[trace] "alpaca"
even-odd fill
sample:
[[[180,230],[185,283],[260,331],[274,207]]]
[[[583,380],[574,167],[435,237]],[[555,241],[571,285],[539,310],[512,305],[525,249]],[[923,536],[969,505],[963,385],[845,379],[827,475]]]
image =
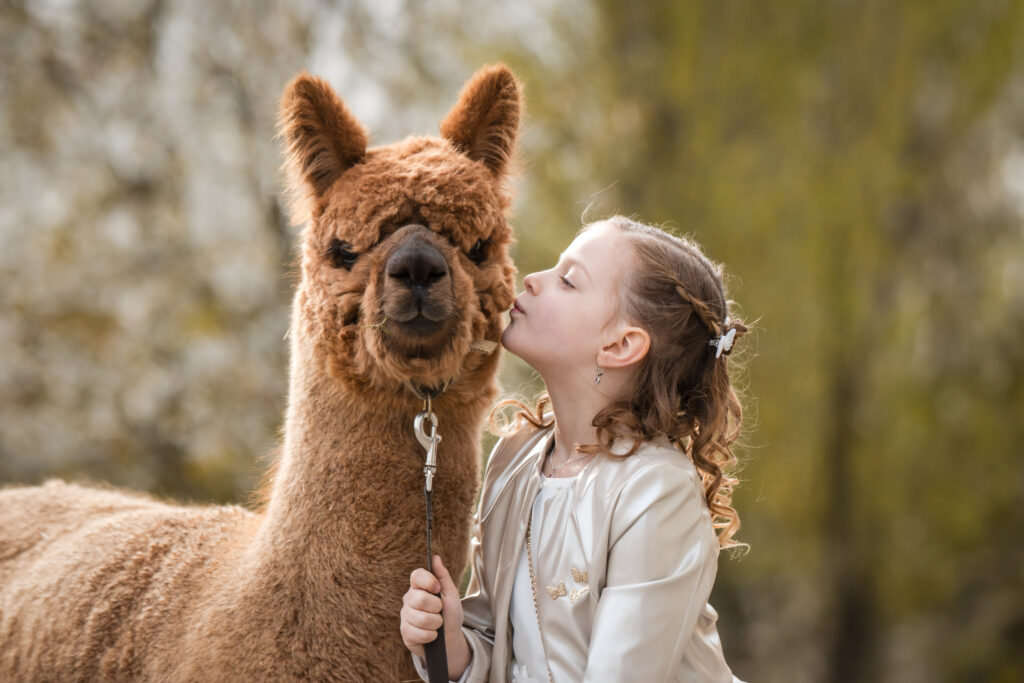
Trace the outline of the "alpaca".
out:
[[[519,82],[500,64],[477,71],[440,125],[441,137],[413,137],[369,150],[367,133],[326,82],[302,73],[288,85],[281,102],[280,126],[293,222],[304,225],[300,235],[301,279],[294,296],[290,326],[290,384],[281,452],[264,488],[264,503],[257,512],[235,506],[175,506],[140,495],[58,482],[0,491],[0,680],[103,680],[224,681],[279,680],[396,681],[416,678],[399,633],[399,611],[411,570],[425,563],[424,450],[414,435],[414,417],[424,406],[411,389],[449,386],[432,404],[442,434],[434,490],[434,548],[457,577],[468,559],[470,517],[479,486],[480,436],[486,411],[496,395],[497,344],[503,312],[512,305],[515,272],[508,255],[511,159],[522,105]]]

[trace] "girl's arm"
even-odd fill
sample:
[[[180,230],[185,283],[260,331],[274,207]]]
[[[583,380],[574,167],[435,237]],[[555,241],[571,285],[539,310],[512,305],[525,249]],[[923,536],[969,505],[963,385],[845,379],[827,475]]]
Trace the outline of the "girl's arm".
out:
[[[600,593],[588,655],[584,681],[663,681],[672,679],[681,666],[696,666],[697,680],[732,683],[734,679],[722,654],[707,602],[717,571],[718,546],[709,513],[703,502],[703,488],[692,469],[669,466],[652,466],[637,473],[623,488],[613,511],[605,585]],[[692,641],[697,632],[699,642]]]

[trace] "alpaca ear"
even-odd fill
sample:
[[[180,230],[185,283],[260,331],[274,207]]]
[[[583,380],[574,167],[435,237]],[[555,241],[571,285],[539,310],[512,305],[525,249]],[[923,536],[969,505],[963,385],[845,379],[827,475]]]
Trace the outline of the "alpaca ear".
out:
[[[522,106],[519,82],[504,64],[497,64],[477,71],[465,85],[457,102],[440,125],[441,134],[472,159],[482,162],[496,177],[502,175],[506,170],[511,157],[518,129]]]
[[[313,205],[346,170],[361,161],[365,155],[368,142],[367,132],[326,81],[303,72],[298,75],[286,88],[281,100],[278,133],[282,139],[286,157],[285,166],[292,195],[292,217],[297,223],[306,220]]]

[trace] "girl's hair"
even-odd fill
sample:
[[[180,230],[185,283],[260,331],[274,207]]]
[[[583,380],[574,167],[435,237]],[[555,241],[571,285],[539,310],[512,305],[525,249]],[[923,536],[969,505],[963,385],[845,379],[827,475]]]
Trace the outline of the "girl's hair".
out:
[[[731,504],[732,493],[739,481],[734,475],[738,463],[730,447],[740,434],[742,407],[730,381],[727,358],[731,348],[716,358],[717,348],[710,342],[734,329],[734,342],[749,329],[740,321],[731,317],[720,266],[707,258],[695,242],[668,234],[662,230],[619,215],[584,226],[583,231],[598,223],[608,223],[625,232],[635,249],[635,261],[621,282],[621,308],[624,318],[646,329],[651,339],[649,351],[639,365],[636,381],[629,395],[606,406],[593,418],[598,444],[576,445],[576,451],[626,457],[635,453],[643,441],[664,434],[691,459],[700,474],[720,546],[724,548],[746,545],[732,540],[740,526],[739,516]],[[516,398],[500,402],[491,416],[491,429],[500,435],[531,425],[539,429],[553,424],[548,394],[542,393],[533,411]],[[507,405],[518,408],[511,426],[500,427],[494,417]],[[612,444],[622,438],[634,441],[629,451],[621,455],[612,452]]]

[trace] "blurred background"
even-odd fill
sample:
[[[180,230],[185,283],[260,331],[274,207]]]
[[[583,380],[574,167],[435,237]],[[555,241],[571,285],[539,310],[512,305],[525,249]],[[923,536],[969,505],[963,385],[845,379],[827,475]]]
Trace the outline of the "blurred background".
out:
[[[527,103],[514,224],[519,275],[551,265],[582,222],[621,212],[694,236],[729,272],[728,287],[742,317],[760,322],[729,360],[746,409],[742,483],[734,498],[750,553],[722,556],[714,594],[726,655],[736,674],[748,681],[1024,681],[1024,4],[1010,0],[757,2],[467,1],[272,2],[0,0],[0,482],[37,483],[50,476],[103,481],[193,501],[244,501],[274,451],[286,390],[286,332],[297,231],[283,218],[274,121],[282,87],[301,68],[328,78],[380,145],[411,134],[433,134],[466,78],[481,64],[504,59],[524,81]],[[530,396],[539,388],[528,368],[506,354],[501,377],[505,391]]]

